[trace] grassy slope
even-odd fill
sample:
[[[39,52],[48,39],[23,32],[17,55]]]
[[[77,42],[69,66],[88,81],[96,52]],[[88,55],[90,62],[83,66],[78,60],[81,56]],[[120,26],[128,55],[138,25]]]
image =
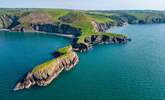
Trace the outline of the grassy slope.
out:
[[[55,62],[58,62],[58,60],[64,58],[72,56],[72,49],[71,45],[69,45],[62,48],[59,48],[56,52],[60,53],[60,56],[51,60],[49,60],[37,66],[32,69],[32,73],[38,72],[40,71],[43,72],[41,71],[46,71],[50,69],[52,68],[50,67],[53,67],[48,65],[50,65]],[[50,68],[47,68],[49,66]]]
[[[67,18],[63,18],[65,19],[61,21],[65,23],[66,23],[74,27],[82,29],[82,33],[85,34],[83,33],[93,32],[90,18],[87,16],[89,15],[87,15],[83,12],[78,11],[74,11],[69,13],[65,16]]]
[[[33,73],[46,69],[50,69],[48,68],[47,68],[49,64],[50,64],[56,61],[56,59],[52,59],[52,60],[47,61],[37,66],[32,69],[32,73]]]
[[[60,53],[61,55],[67,53],[71,52],[72,50],[72,46],[70,45],[68,45],[62,48],[59,48],[56,52]]]
[[[95,20],[96,22],[103,23],[108,22],[109,23],[113,22],[113,20],[109,18],[106,18],[106,17],[95,14],[96,15],[90,15],[89,13],[89,18],[90,16],[91,20]]]
[[[61,18],[61,22],[65,23],[77,28],[80,28],[82,32],[80,36],[78,38],[80,39],[76,42],[80,43],[84,43],[84,38],[90,35],[97,34],[101,34],[99,33],[95,33],[95,32],[91,23],[93,21],[100,23],[110,23],[113,21],[109,18],[107,18],[103,16],[95,15],[91,15],[87,13],[84,11],[71,11]]]
[[[59,22],[59,18],[69,13],[71,10],[57,9],[41,9],[41,11],[48,13],[51,17],[52,15],[52,17],[54,21],[55,22]]]

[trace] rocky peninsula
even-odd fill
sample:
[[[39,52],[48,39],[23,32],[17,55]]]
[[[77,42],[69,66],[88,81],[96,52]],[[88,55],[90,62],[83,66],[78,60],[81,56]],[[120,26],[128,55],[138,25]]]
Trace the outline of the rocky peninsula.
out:
[[[56,58],[53,59],[45,62],[44,63],[39,65],[35,67],[30,71],[20,80],[18,82],[13,90],[16,91],[16,90],[27,89],[34,85],[42,86],[46,86],[52,82],[63,70],[68,71],[72,68],[78,63],[79,59],[77,55],[73,50],[72,52],[72,46],[68,45],[70,46],[67,46],[56,51]]]
[[[34,85],[41,86],[46,86],[49,84],[64,70],[68,71],[78,63],[79,59],[76,52],[85,52],[91,48],[95,45],[100,44],[125,44],[132,39],[123,34],[111,33],[107,33],[106,30],[114,26],[121,26],[129,24],[148,24],[161,23],[165,23],[165,12],[157,11],[82,11],[76,10],[54,9],[0,9],[0,30],[5,31],[7,30],[11,32],[26,32],[41,33],[62,36],[71,38],[71,41],[70,45],[59,49],[52,54],[56,57],[54,59],[47,61],[35,67],[23,76],[17,83],[13,90],[18,90],[30,88]]]

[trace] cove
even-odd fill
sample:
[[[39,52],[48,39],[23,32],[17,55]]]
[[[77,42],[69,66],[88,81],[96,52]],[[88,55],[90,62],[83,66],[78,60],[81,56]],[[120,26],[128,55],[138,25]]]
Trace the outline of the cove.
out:
[[[16,34],[6,33],[1,33],[0,38],[0,68],[1,72],[0,85],[0,99],[3,100],[30,100],[35,100],[37,99],[42,100],[46,100],[48,97],[53,100],[64,100],[68,99],[77,100],[77,99],[82,100],[121,100],[144,100],[148,99],[152,100],[163,99],[165,98],[165,67],[164,69],[165,61],[165,50],[164,46],[165,38],[164,30],[165,24],[158,24],[154,25],[130,25],[120,28],[114,28],[109,31],[126,34],[133,40],[129,43],[124,45],[100,45],[96,46],[92,49],[85,53],[78,53],[80,60],[79,64],[72,70],[66,73],[63,73],[54,81],[47,87],[43,87],[41,88],[35,87],[25,91],[17,92],[12,92],[11,88],[20,76],[35,65],[44,61],[51,58],[50,53],[56,49],[65,45],[70,41],[60,37],[44,35],[15,33]]]

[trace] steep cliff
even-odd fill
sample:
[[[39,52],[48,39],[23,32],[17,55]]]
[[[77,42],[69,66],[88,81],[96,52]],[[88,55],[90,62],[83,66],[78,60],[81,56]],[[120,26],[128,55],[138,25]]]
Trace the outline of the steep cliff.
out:
[[[11,16],[4,14],[5,15],[0,15],[0,29],[9,29],[14,26],[18,24],[17,20],[19,19],[15,16]]]
[[[18,25],[10,30],[13,30],[11,31],[22,32],[44,32],[53,33],[57,33],[69,35],[74,35],[76,36],[80,34],[81,33],[81,29],[78,29],[69,25],[65,24],[49,24],[43,23],[40,23],[36,24],[29,24],[28,28],[27,26],[24,26]]]
[[[64,70],[68,71],[78,63],[79,59],[76,53],[72,51],[72,47],[71,46],[67,46],[63,48],[62,48],[58,50],[57,50],[56,54],[58,53],[59,55],[55,58],[46,62],[35,67],[30,71],[20,80],[18,82],[13,90],[15,91],[18,90],[25,89],[29,88],[34,85],[42,86],[46,86],[52,82],[53,80],[54,79]]]

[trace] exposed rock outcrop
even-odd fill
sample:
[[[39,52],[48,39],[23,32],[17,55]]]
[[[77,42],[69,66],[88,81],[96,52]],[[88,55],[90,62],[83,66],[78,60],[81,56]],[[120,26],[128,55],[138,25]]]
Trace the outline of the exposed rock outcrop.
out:
[[[5,15],[1,15],[0,18],[0,29],[9,29],[14,26],[18,24],[17,20],[19,19],[15,16],[11,16],[4,14]]]
[[[147,23],[148,24],[161,23],[165,23],[165,16],[148,16],[147,18],[146,16],[145,22],[144,20],[145,24]]]
[[[59,53],[58,57],[57,57],[52,60],[46,62],[42,64],[37,66],[29,72],[19,81],[18,82],[13,90],[16,91],[16,90],[27,89],[34,85],[41,86],[46,86],[52,82],[54,78],[55,79],[63,70],[69,71],[72,68],[78,63],[79,59],[77,55],[73,50],[72,52],[72,47],[70,46],[66,47],[68,48],[64,48],[63,50],[65,49],[66,52],[62,51],[63,52],[56,52]]]
[[[84,38],[84,43],[77,43],[78,39],[79,38],[75,38],[72,43],[72,45],[75,51],[84,52],[91,48],[92,48],[93,45],[100,44],[125,44],[132,39],[128,39],[126,36],[122,35],[118,35],[114,36],[110,35],[92,35]]]
[[[100,23],[93,21],[91,23],[93,27],[95,32],[104,32],[112,26],[112,23]]]
[[[30,24],[28,25],[30,26],[26,27],[19,25],[13,28],[12,27],[12,31],[21,32],[41,32],[56,33],[67,34],[71,34],[77,36],[81,33],[81,29],[75,28],[69,25],[65,24],[45,24],[41,23],[41,24],[39,23],[37,24]]]

